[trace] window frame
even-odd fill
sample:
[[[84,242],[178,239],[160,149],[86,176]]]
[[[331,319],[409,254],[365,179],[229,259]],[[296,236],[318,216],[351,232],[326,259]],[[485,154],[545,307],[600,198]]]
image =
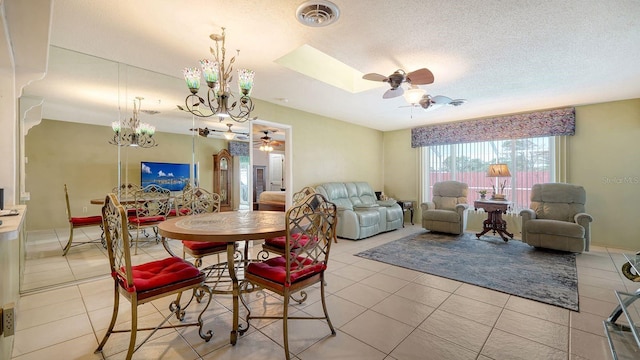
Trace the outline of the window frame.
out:
[[[497,149],[495,160],[488,163],[495,163],[496,159],[516,166],[509,165],[511,176],[507,181],[508,188],[507,195],[511,194],[526,192],[520,196],[520,201],[516,198],[508,200],[513,202],[510,211],[517,212],[530,206],[530,195],[531,187],[534,183],[529,182],[528,186],[524,189],[518,182],[518,165],[517,160],[518,151],[517,142],[525,140],[545,141],[548,148],[546,157],[543,161],[548,162],[544,169],[548,172],[549,178],[535,183],[546,182],[558,182],[558,171],[564,164],[565,158],[564,136],[557,137],[551,136],[544,137],[511,139],[503,140],[494,140],[479,142],[471,142],[421,147],[420,156],[420,176],[421,202],[431,201],[432,184],[431,180],[432,150],[445,146],[449,148],[449,157],[451,162],[448,167],[453,170],[449,172],[451,180],[468,182],[460,179],[457,161],[464,156],[459,150],[467,146],[471,149],[475,145],[481,146],[480,143],[486,143],[496,149],[506,141],[511,142],[510,151],[508,158],[504,156],[500,157]],[[471,190],[467,199],[471,208],[474,201],[478,199],[477,190],[481,188],[487,189],[491,187],[477,184],[469,184]],[[478,160],[468,156],[469,160]],[[483,171],[486,173],[486,166]]]

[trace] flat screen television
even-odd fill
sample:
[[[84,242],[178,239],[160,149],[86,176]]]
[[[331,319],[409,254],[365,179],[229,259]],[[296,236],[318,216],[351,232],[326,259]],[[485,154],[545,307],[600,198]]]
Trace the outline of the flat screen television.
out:
[[[141,164],[141,186],[144,187],[151,184],[155,184],[171,191],[182,191],[186,185],[190,182],[190,164],[178,163],[173,163],[153,162],[143,161]],[[194,172],[197,180],[197,168],[195,168]]]

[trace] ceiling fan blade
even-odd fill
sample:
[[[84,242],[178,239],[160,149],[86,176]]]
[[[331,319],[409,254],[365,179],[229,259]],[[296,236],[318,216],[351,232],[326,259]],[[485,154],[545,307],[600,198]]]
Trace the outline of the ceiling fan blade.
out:
[[[383,95],[384,100],[385,99],[388,99],[400,96],[404,93],[404,89],[401,87],[397,87],[399,88],[391,89],[387,90]]]
[[[363,77],[362,78],[366,80],[377,81],[385,82],[389,80],[388,79],[387,76],[375,73],[370,73],[363,75]]]
[[[450,104],[452,101],[452,99],[448,97],[440,95],[437,95],[432,98],[433,103],[438,104]]]
[[[411,72],[406,74],[406,81],[412,83],[410,84],[419,85],[430,84],[434,82],[434,76],[432,72],[426,68],[422,68]]]

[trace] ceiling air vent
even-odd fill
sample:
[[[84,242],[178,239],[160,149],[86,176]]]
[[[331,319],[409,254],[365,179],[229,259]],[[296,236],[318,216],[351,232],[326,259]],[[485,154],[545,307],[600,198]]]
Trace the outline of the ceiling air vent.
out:
[[[296,15],[298,21],[307,26],[316,27],[322,27],[330,25],[339,18],[339,10],[337,6],[330,1],[318,0],[314,0],[312,1],[308,1],[302,4],[297,8]]]

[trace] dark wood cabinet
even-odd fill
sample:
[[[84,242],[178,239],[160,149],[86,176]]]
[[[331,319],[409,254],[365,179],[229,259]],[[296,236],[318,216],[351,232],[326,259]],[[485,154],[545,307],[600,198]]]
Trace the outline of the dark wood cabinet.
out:
[[[254,210],[258,210],[258,202],[260,194],[267,189],[267,177],[266,166],[254,165],[253,168],[253,204]]]
[[[228,150],[223,148],[219,153],[213,155],[213,192],[218,193],[221,198],[220,211],[229,211],[233,210],[232,196],[233,194],[233,159]]]

